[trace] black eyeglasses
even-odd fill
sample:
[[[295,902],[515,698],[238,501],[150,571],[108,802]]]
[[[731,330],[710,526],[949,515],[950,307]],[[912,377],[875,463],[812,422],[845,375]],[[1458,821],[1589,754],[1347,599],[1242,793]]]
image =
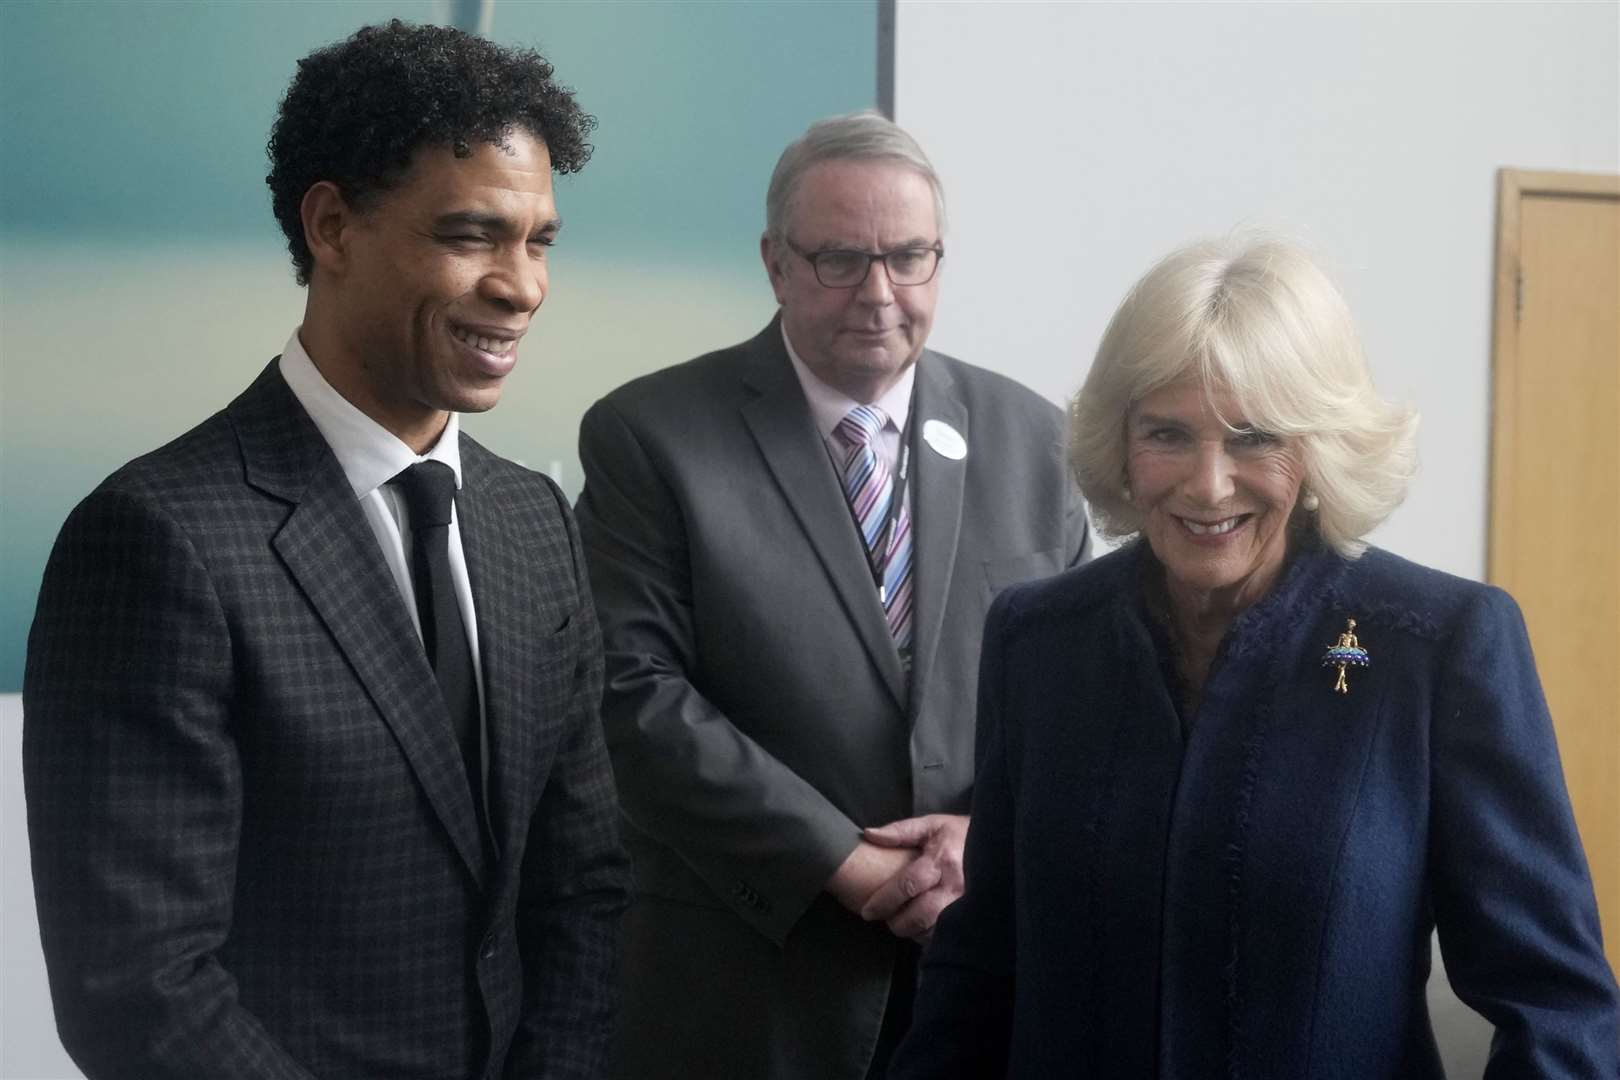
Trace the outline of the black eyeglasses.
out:
[[[811,264],[818,282],[827,288],[853,288],[864,284],[874,263],[882,262],[891,283],[896,286],[913,286],[925,284],[933,278],[943,257],[943,247],[939,243],[929,247],[907,247],[879,253],[844,250],[806,252],[787,239],[787,246]]]

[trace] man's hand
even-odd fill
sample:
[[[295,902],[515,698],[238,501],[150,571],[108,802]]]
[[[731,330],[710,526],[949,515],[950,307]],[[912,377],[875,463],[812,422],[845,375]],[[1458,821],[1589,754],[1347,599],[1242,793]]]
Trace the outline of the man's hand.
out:
[[[864,906],[877,890],[908,866],[916,853],[894,845],[882,846],[862,840],[828,881],[824,888],[847,909],[861,915]]]
[[[894,935],[926,943],[941,911],[963,893],[964,883],[962,859],[969,818],[961,815],[936,814],[904,819],[876,828],[864,829],[864,840],[880,848],[907,855],[907,864],[872,893],[858,912],[867,921],[883,920]]]

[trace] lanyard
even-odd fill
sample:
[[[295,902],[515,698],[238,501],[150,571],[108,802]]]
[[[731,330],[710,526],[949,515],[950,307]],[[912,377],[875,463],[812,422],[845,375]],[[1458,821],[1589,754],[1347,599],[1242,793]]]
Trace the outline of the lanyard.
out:
[[[907,424],[901,433],[899,448],[897,475],[891,489],[891,495],[884,522],[873,551],[869,552],[869,561],[874,582],[878,590],[881,603],[887,605],[886,586],[883,578],[888,548],[898,523],[909,483],[911,417],[908,412]]]

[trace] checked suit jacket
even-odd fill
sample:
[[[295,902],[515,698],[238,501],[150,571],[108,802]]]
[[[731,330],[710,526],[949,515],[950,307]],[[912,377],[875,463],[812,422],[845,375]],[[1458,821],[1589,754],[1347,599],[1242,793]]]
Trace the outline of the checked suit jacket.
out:
[[[463,483],[457,510],[477,614],[484,678],[493,857],[486,854],[449,717],[406,607],[340,465],[272,362],[244,394],[198,428],[113,474],[71,514],[50,557],[30,638],[24,690],[24,765],[35,890],[54,1006],[63,1043],[89,1077],[344,1078],[594,1077],[600,1074],[613,1005],[627,872],[599,719],[599,638],[577,534],[563,498],[549,480],[497,457],[462,434]]]
[[[626,923],[626,988],[617,1073],[621,1080],[861,1080],[872,1058],[896,965],[898,938],[842,909],[822,888],[859,839],[861,828],[930,812],[967,813],[973,779],[975,689],[983,618],[998,587],[1059,571],[1083,556],[1087,539],[1085,514],[1065,468],[1061,411],[1011,380],[928,350],[917,361],[912,427],[946,423],[966,440],[965,457],[950,456],[919,437],[913,456],[914,654],[909,678],[894,645],[840,481],[787,356],[778,320],[750,341],[635,380],[599,401],[584,417],[579,445],[587,482],[577,507],[603,627],[608,679],[603,712],[636,871],[635,895]]]

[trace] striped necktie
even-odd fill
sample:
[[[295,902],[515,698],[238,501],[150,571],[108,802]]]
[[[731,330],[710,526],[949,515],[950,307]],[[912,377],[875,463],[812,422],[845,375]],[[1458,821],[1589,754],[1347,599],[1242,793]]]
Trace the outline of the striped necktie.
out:
[[[857,405],[839,423],[833,433],[846,449],[843,465],[845,493],[859,527],[875,576],[881,574],[882,586],[880,592],[890,632],[903,658],[909,655],[912,627],[912,550],[910,518],[903,501],[885,538],[885,525],[889,523],[891,498],[895,497],[895,486],[889,468],[878,451],[877,441],[888,418],[883,411],[871,405]]]

